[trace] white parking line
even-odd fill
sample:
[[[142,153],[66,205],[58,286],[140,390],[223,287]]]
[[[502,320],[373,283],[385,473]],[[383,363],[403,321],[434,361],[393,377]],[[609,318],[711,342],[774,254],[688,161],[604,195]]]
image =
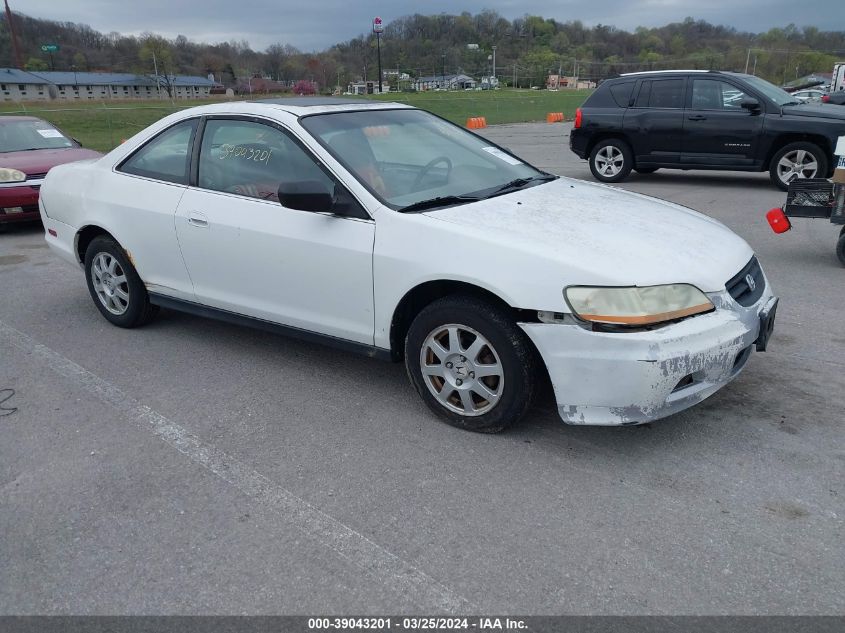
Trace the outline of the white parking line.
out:
[[[299,530],[330,548],[343,558],[362,569],[373,578],[393,589],[397,589],[422,608],[440,613],[461,614],[479,611],[473,605],[417,568],[388,551],[353,529],[319,510],[258,472],[196,436],[184,428],[131,397],[115,386],[55,351],[37,342],[26,334],[0,321],[0,339],[45,363],[49,368],[130,418],[193,461],[201,465],[269,509],[275,510]]]

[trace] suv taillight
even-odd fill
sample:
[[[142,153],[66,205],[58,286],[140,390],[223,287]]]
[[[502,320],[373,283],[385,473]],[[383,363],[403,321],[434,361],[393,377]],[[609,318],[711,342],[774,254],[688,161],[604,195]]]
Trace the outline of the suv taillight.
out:
[[[826,103],[830,101],[830,96],[828,95],[823,95],[821,99],[822,101],[822,102]]]
[[[574,128],[577,129],[581,127],[582,123],[582,112],[581,108],[577,108],[575,117]]]

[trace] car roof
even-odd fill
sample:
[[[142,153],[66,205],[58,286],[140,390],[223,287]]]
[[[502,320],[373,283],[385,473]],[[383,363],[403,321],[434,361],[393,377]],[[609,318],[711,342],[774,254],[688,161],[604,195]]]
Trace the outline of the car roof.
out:
[[[39,118],[31,116],[21,115],[0,115],[0,124],[8,124],[17,122],[28,121],[43,122],[43,120]]]
[[[397,109],[415,109],[405,104],[358,99],[323,97],[293,97],[289,98],[269,99],[243,101],[230,101],[194,107],[184,111],[194,114],[234,113],[253,114],[266,114],[273,111],[282,111],[298,116],[335,112],[342,112]]]

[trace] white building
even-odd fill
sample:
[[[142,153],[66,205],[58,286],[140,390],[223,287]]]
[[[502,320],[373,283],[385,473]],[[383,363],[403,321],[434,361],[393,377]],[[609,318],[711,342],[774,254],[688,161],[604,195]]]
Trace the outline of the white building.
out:
[[[463,74],[439,75],[420,77],[414,80],[412,84],[415,90],[419,91],[437,89],[455,90],[470,89],[474,89],[477,83],[475,79]]]

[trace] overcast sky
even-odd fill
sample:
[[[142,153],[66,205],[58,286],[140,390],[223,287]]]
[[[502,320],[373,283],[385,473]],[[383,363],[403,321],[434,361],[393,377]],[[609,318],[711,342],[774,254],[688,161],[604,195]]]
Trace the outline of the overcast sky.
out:
[[[370,30],[373,17],[380,16],[385,21],[415,13],[477,13],[487,7],[510,19],[529,14],[565,21],[578,19],[590,26],[600,23],[631,31],[637,26],[660,26],[690,16],[745,31],[760,32],[776,26],[815,26],[823,30],[845,30],[845,11],[840,0],[606,0],[598,2],[579,0],[494,0],[456,1],[430,0],[424,3],[401,0],[314,0],[307,2],[287,0],[65,0],[8,0],[12,9],[39,18],[84,23],[101,32],[117,31],[127,35],[153,31],[172,38],[181,33],[192,40],[210,43],[246,39],[255,50],[262,50],[274,42],[290,44],[304,51],[321,50]]]

